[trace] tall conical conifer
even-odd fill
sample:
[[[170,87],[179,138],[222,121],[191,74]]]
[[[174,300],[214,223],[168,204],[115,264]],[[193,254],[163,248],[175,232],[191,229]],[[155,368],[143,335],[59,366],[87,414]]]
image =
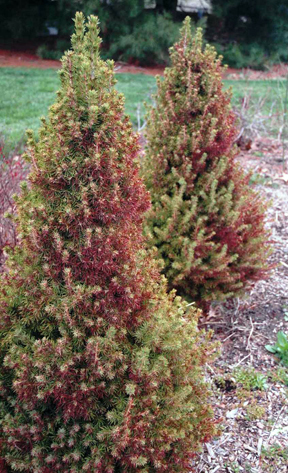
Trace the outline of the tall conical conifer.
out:
[[[191,35],[190,19],[186,17],[179,42],[171,50],[171,67],[166,68],[163,80],[158,77],[158,88],[155,98],[155,107],[150,109],[146,133],[147,146],[143,172],[152,200],[152,209],[148,214],[146,232],[149,236],[151,245],[155,245],[164,263],[163,272],[167,276],[170,287],[176,288],[178,292],[206,306],[205,301],[224,299],[241,291],[249,281],[256,281],[267,274],[268,236],[264,226],[265,208],[259,197],[249,186],[249,179],[235,162],[235,148],[233,144],[236,134],[233,114],[230,103],[230,93],[223,91],[221,59],[217,57],[214,49],[208,45],[203,49],[201,28],[197,30],[195,37]]]
[[[139,150],[138,139],[123,111],[123,98],[114,88],[115,81],[112,62],[103,62],[100,58],[97,19],[91,15],[86,33],[82,14],[78,13],[75,20],[76,31],[72,38],[73,49],[64,55],[57,102],[51,107],[48,120],[44,120],[38,143],[30,133],[27,158],[31,162],[30,187],[23,183],[22,194],[17,200],[19,245],[10,255],[7,272],[3,275],[0,294],[0,458],[1,472],[64,473],[114,473],[189,472],[192,455],[215,430],[210,406],[207,400],[208,392],[203,375],[203,364],[212,351],[211,343],[198,331],[195,310],[187,313],[185,304],[173,294],[167,296],[165,282],[160,278],[154,259],[144,250],[142,234],[143,213],[149,208],[148,194],[139,176],[135,158]]]

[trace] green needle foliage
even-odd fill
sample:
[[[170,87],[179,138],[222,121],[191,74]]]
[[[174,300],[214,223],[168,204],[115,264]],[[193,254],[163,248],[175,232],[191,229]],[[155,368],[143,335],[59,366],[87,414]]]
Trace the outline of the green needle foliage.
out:
[[[138,137],[133,133],[129,120],[123,113],[123,97],[116,92],[113,63],[100,60],[97,19],[93,15],[89,19],[86,33],[83,15],[78,13],[75,20],[76,31],[72,38],[72,49],[64,55],[57,102],[51,107],[48,119],[44,119],[37,143],[30,132],[27,158],[31,164],[30,185],[22,184],[22,194],[17,199],[17,225],[19,244],[10,254],[6,272],[2,276],[0,297],[0,472],[65,473],[157,473],[190,472],[192,456],[215,431],[213,416],[208,400],[209,393],[203,373],[203,365],[214,349],[208,338],[197,330],[197,310],[191,310],[173,293],[167,295],[165,282],[159,274],[156,262],[145,249],[142,234],[143,216],[150,204],[148,194],[138,173],[137,155],[139,151]]]
[[[178,293],[198,302],[204,306],[206,302],[231,297],[243,289],[248,282],[258,280],[267,274],[268,234],[264,226],[265,207],[260,198],[249,186],[249,179],[235,162],[235,148],[233,144],[237,132],[230,103],[230,93],[222,90],[221,63],[213,48],[208,45],[203,50],[201,29],[192,37],[190,19],[186,17],[179,42],[171,49],[171,67],[166,68],[163,80],[158,77],[158,90],[155,97],[155,107],[150,109],[146,131],[147,145],[143,173],[152,198],[152,209],[148,212],[146,231],[152,246],[156,246],[164,263],[163,271],[169,282],[169,286],[177,289]]]

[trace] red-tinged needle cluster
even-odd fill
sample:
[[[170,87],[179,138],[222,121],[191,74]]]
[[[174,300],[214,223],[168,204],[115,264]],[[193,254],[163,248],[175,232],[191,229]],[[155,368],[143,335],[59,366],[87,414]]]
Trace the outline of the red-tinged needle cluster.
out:
[[[137,154],[139,149],[138,140],[123,112],[123,97],[116,92],[113,63],[100,60],[97,19],[91,15],[86,26],[82,14],[78,13],[75,20],[75,32],[72,38],[72,49],[64,55],[58,97],[40,131],[38,141],[29,133],[27,158],[32,168],[28,184],[23,183],[21,195],[16,199],[18,244],[10,254],[0,287],[0,472],[55,473],[187,473],[191,471],[191,460],[202,444],[215,433],[215,424],[208,397],[209,392],[202,368],[214,350],[208,337],[197,330],[197,313],[172,292],[167,296],[165,280],[160,276],[154,254],[145,249],[142,234],[142,219],[150,205],[149,196],[138,174]]]

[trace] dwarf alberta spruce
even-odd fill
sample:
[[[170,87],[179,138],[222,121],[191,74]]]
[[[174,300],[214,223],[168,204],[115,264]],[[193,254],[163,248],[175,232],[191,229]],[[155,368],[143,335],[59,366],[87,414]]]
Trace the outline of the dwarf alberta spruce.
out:
[[[83,15],[78,13],[75,20],[76,31],[72,38],[72,50],[64,55],[57,102],[51,107],[48,120],[44,120],[37,144],[30,133],[27,158],[31,162],[30,187],[23,183],[21,196],[17,198],[19,244],[10,254],[7,272],[2,275],[0,298],[0,456],[1,472],[70,473],[190,472],[192,456],[215,431],[213,416],[208,400],[209,393],[203,374],[203,366],[213,349],[208,337],[197,331],[197,310],[186,311],[187,305],[172,293],[167,295],[165,282],[160,276],[154,259],[144,248],[142,233],[142,217],[149,207],[148,194],[138,174],[138,166],[135,158],[139,151],[138,138],[132,131],[128,118],[123,113],[123,97],[116,92],[113,63],[100,60],[97,20],[93,15],[89,18],[86,34]]]
[[[235,162],[236,149],[233,145],[236,133],[230,102],[230,93],[222,90],[221,63],[213,48],[207,45],[203,51],[201,28],[197,30],[195,37],[191,35],[190,19],[186,17],[179,42],[171,49],[171,67],[166,68],[163,79],[158,78],[158,88],[155,98],[155,107],[150,109],[146,131],[147,145],[143,174],[152,199],[152,208],[148,213],[145,233],[149,236],[150,244],[157,247],[159,256],[164,261],[163,271],[168,280],[170,288],[176,288],[178,293],[204,305],[214,299],[225,299],[234,295],[243,289],[248,282],[257,280],[265,276],[268,270],[266,262],[269,253],[268,234],[264,227],[265,207],[258,196],[249,186],[249,179]]]

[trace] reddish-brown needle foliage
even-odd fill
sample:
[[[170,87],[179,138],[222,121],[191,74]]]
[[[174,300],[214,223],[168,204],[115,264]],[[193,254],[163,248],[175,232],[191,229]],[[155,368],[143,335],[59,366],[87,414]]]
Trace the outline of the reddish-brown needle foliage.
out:
[[[264,277],[268,270],[266,262],[269,253],[268,234],[264,227],[265,208],[259,196],[249,186],[249,179],[236,163],[234,141],[236,133],[230,102],[230,93],[223,91],[221,63],[213,48],[208,45],[203,50],[201,29],[192,37],[189,17],[184,24],[180,41],[171,50],[171,67],[166,69],[163,80],[159,78],[155,107],[150,109],[146,135],[147,139],[146,157],[143,172],[152,200],[152,208],[148,213],[146,232],[149,236],[151,245],[157,247],[159,255],[164,261],[163,271],[167,278],[170,286],[177,289],[178,293],[205,305],[206,301],[228,298],[238,293],[250,282]]]
[[[213,349],[207,337],[197,331],[197,314],[194,308],[190,313],[183,301],[173,293],[167,295],[165,281],[161,278],[152,255],[145,250],[142,234],[143,216],[150,206],[148,194],[138,174],[136,156],[139,150],[138,139],[123,111],[123,97],[114,89],[113,63],[100,60],[97,18],[89,17],[86,34],[83,16],[79,12],[76,16],[76,31],[72,38],[72,50],[65,54],[61,74],[61,86],[56,103],[51,107],[48,120],[43,120],[39,143],[29,134],[27,159],[31,162],[30,186],[23,184],[21,196],[17,200],[17,227],[19,244],[11,253],[0,286],[0,456],[1,472],[64,473],[174,473],[191,472],[191,459],[200,446],[215,432],[213,416],[208,400],[209,393],[203,374],[203,366]]]

